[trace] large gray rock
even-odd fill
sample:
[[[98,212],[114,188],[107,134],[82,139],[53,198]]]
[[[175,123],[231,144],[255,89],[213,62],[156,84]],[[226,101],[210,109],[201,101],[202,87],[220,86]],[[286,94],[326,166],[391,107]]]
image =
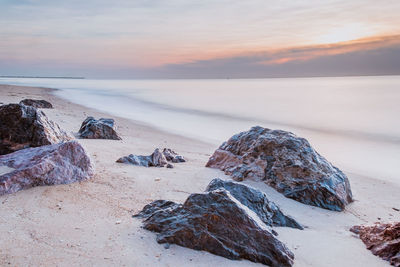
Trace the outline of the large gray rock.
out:
[[[157,147],[152,154],[148,156],[139,155],[135,155],[131,154],[127,156],[119,158],[116,162],[121,163],[127,163],[139,166],[150,167],[162,167],[173,168],[173,165],[167,162],[180,163],[186,161],[183,156],[179,155],[171,149],[164,148],[162,152]]]
[[[211,191],[218,189],[224,189],[228,191],[238,200],[244,205],[257,214],[260,219],[266,224],[270,226],[283,226],[295,228],[300,229],[304,228],[295,220],[289,216],[285,215],[275,203],[268,200],[266,194],[258,190],[248,186],[230,181],[224,181],[218,178],[211,181],[206,190]]]
[[[35,147],[54,144],[58,143],[62,141],[67,141],[72,139],[72,137],[62,130],[60,128],[57,124],[47,118],[47,116],[41,111],[33,107],[27,106],[20,104],[11,104],[0,106],[0,155],[11,153],[15,151],[29,147]]]
[[[0,156],[0,195],[10,193],[14,193],[18,191],[36,186],[49,185],[67,184],[87,179],[94,175],[94,168],[92,163],[84,148],[76,141],[70,141],[57,144],[25,149],[9,154]]]
[[[92,117],[87,117],[83,122],[78,132],[81,138],[88,139],[104,139],[121,140],[121,139],[116,132],[114,128],[114,120],[112,119],[101,118],[97,120]]]
[[[200,194],[191,194],[183,205],[168,201],[159,200],[148,205],[136,216],[144,218],[144,228],[158,233],[157,238],[158,243],[171,243],[198,250],[204,250],[234,260],[244,259],[272,266],[292,266],[294,257],[292,252],[281,242],[277,239],[271,231],[259,218],[255,213],[242,204],[225,189],[219,189]]]
[[[306,204],[337,211],[343,210],[348,203],[352,202],[352,195],[348,179],[344,173],[331,164],[314,150],[306,139],[298,137],[292,133],[280,130],[271,130],[257,126],[248,131],[235,135],[221,145],[210,158],[206,166],[223,170],[226,174],[231,175],[233,179],[240,181],[249,178],[256,180],[262,180],[286,196]]]
[[[20,100],[20,104],[26,105],[27,106],[31,106],[35,108],[43,108],[52,109],[53,107],[51,103],[45,100],[26,99],[25,99],[21,101]]]
[[[373,225],[354,226],[349,230],[359,235],[360,238],[364,243],[369,250],[375,255],[380,257],[385,260],[389,261],[391,265],[393,265],[396,267],[400,267],[400,222],[394,222],[390,223],[376,223]]]

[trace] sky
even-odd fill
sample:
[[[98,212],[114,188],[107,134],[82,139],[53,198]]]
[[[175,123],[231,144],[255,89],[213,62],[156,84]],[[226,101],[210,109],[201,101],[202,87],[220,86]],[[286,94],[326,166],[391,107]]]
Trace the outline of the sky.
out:
[[[65,76],[82,76],[90,78],[244,78],[285,77],[400,74],[400,0],[394,0],[318,0],[153,0],[63,0],[0,0],[0,75]]]

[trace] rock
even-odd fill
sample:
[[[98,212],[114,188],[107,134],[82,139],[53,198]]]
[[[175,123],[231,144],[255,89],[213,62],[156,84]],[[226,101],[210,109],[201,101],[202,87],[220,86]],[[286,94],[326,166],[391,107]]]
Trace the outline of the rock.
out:
[[[230,194],[238,200],[245,206],[257,214],[260,219],[266,224],[270,226],[285,226],[300,229],[302,230],[303,228],[297,221],[290,217],[283,214],[279,207],[273,202],[269,201],[266,194],[256,189],[250,187],[246,185],[233,182],[229,181],[224,181],[220,179],[215,179],[211,181],[206,190],[211,191],[218,189],[224,189],[230,192]]]
[[[67,141],[72,139],[72,137],[66,133],[55,123],[48,119],[46,115],[41,111],[36,109],[36,108],[19,104],[10,104],[6,105],[0,106],[0,155],[11,153],[15,151],[29,147],[35,147],[54,144],[58,143],[62,141]]]
[[[116,132],[114,128],[114,120],[112,119],[101,118],[97,120],[92,117],[87,117],[83,122],[78,132],[81,138],[88,139],[104,139],[121,140],[121,139]]]
[[[385,260],[389,261],[392,266],[400,267],[400,222],[394,222],[390,223],[376,223],[375,225],[367,226],[354,226],[349,230],[359,235],[361,239],[369,250],[375,255],[380,257]]]
[[[36,186],[47,185],[67,184],[87,179],[94,175],[94,168],[92,163],[84,148],[76,141],[70,141],[57,144],[25,149],[9,154],[0,156],[0,166],[6,167],[9,170],[1,172],[0,179],[0,195],[10,193],[14,193],[18,191]]]
[[[186,161],[183,156],[179,155],[174,151],[170,149],[164,148],[162,153],[163,153],[167,161],[174,162],[172,163],[177,163],[186,162]]]
[[[21,101],[20,100],[20,104],[26,105],[27,106],[31,106],[35,108],[43,108],[52,109],[53,107],[51,103],[45,100],[39,100],[29,99],[25,99]]]
[[[292,133],[280,130],[271,130],[257,126],[248,131],[235,135],[221,145],[210,158],[206,166],[223,170],[226,174],[231,175],[233,179],[240,181],[249,178],[257,180],[263,180],[285,196],[306,204],[336,211],[342,211],[348,203],[352,202],[352,195],[348,179],[344,173],[332,165],[314,150],[306,139],[298,137]]]
[[[292,266],[294,257],[292,252],[272,234],[269,228],[260,220],[256,214],[243,205],[225,189],[217,189],[206,193],[190,195],[183,205],[168,201],[159,200],[148,205],[136,216],[144,218],[144,228],[158,233],[157,242],[161,244],[165,243],[178,245],[198,250],[204,250],[214,254],[235,260],[244,259],[272,266]]]
[[[181,162],[185,162],[185,159],[170,149],[163,148],[163,152],[160,152],[160,149],[156,148],[152,154],[148,156],[136,155],[131,154],[128,156],[122,157],[115,162],[122,163],[129,163],[135,165],[147,167],[162,167],[173,168],[174,166],[167,161],[171,161],[177,163]]]

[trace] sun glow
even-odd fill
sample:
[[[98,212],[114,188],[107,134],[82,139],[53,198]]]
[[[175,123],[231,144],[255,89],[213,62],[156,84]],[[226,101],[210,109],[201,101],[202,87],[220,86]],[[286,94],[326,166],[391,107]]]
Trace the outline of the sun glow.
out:
[[[319,44],[328,44],[344,42],[350,41],[367,37],[376,34],[375,32],[374,32],[369,28],[364,25],[356,24],[352,24],[354,25],[349,25],[345,27],[335,28],[331,30],[324,34],[322,34],[316,38],[315,42]]]

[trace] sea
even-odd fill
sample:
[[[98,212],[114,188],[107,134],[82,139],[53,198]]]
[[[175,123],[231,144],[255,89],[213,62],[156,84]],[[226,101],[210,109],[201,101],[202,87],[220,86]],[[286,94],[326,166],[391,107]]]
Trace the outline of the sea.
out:
[[[400,76],[365,76],[359,77],[278,78],[264,79],[240,79],[122,80],[87,79],[7,78],[0,78],[0,84],[7,84],[55,88],[54,94],[75,103],[108,113],[110,117],[119,116],[168,132],[197,139],[218,146],[233,135],[257,125],[272,129],[281,129],[293,132],[297,135],[306,138],[319,153],[345,172],[389,182],[400,184]]]

